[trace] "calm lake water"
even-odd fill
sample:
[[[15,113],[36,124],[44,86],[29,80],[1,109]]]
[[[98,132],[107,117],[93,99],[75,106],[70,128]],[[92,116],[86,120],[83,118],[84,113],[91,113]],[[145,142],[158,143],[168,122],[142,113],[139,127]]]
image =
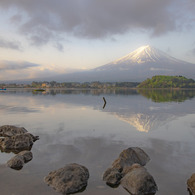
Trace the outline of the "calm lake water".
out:
[[[25,127],[31,134],[40,136],[40,140],[34,143],[32,150],[33,154],[33,160],[28,163],[19,171],[13,170],[6,166],[6,162],[15,154],[1,152],[0,157],[0,195],[52,195],[59,194],[53,189],[45,184],[43,179],[49,172],[60,168],[69,163],[79,163],[89,168],[90,176],[86,190],[78,194],[87,195],[128,195],[129,193],[120,186],[113,189],[106,185],[102,178],[103,173],[107,169],[123,150],[129,147],[140,147],[149,155],[151,159],[146,167],[157,183],[159,190],[156,195],[188,195],[186,184],[187,180],[195,171],[195,91],[139,91],[134,90],[124,91],[98,91],[54,90],[35,93],[30,90],[9,90],[0,92],[0,126],[5,125],[12,125]],[[107,106],[103,109],[103,96],[107,101]]]

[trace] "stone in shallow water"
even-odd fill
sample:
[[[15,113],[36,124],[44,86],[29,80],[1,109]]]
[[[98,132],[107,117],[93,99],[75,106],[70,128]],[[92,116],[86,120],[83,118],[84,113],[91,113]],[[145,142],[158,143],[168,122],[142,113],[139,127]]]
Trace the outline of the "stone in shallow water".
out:
[[[112,167],[121,171],[126,167],[128,167],[134,164],[135,163],[137,163],[143,166],[147,165],[146,164],[150,159],[148,155],[140,148],[136,147],[132,147],[122,151],[117,159],[113,162]]]
[[[34,141],[35,141],[39,138],[29,133],[25,133],[23,134],[18,134],[10,137],[0,138],[0,147],[3,152],[12,152],[17,153],[21,151],[27,150],[31,150]]]
[[[104,174],[103,176],[103,180],[106,181],[107,184],[112,187],[117,187],[120,183],[121,178],[128,172],[128,168],[132,166],[134,163],[138,163],[143,166],[150,160],[149,156],[140,148],[136,147],[132,147],[122,151],[117,159],[112,163],[112,167],[107,169]]]
[[[32,160],[33,157],[32,152],[28,151],[23,151],[19,153],[8,161],[7,164],[10,168],[17,170],[19,170],[23,168],[24,164]]]
[[[122,175],[117,169],[113,168],[108,168],[105,172],[103,176],[103,180],[106,181],[106,184],[112,187],[117,187],[120,183],[120,181],[122,177]]]
[[[193,174],[192,175],[187,181],[188,191],[189,189],[190,195],[195,195],[195,173]]]
[[[18,134],[22,134],[27,133],[27,130],[23,127],[18,127],[10,125],[3,125],[5,126],[1,126],[0,129],[0,136],[5,137],[10,137]]]
[[[52,187],[58,192],[65,194],[70,194],[78,192],[83,190],[86,188],[88,179],[89,177],[89,172],[87,168],[81,165],[74,163],[73,164],[69,164],[64,167],[54,171],[50,172],[49,175],[44,178],[44,180],[48,185]]]
[[[135,195],[154,195],[158,189],[156,184],[152,176],[147,172],[146,168],[143,167],[138,164],[135,164],[130,167],[128,172],[121,180],[121,184],[130,194]]]

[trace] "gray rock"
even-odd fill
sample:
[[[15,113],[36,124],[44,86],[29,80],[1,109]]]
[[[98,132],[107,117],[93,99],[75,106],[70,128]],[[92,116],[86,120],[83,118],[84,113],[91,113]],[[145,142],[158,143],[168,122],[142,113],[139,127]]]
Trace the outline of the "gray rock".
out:
[[[147,165],[146,164],[150,159],[148,155],[140,148],[136,147],[132,147],[122,151],[117,159],[113,162],[112,167],[119,170],[119,172],[122,172],[125,168],[130,166],[134,164],[135,163],[137,163],[143,166]]]
[[[121,180],[121,184],[130,194],[135,195],[154,195],[158,189],[156,184],[152,176],[147,172],[146,168],[143,167],[138,164],[133,164],[130,169],[129,167],[129,171]]]
[[[195,173],[193,174],[192,175],[187,181],[187,185],[190,195],[195,195]]]
[[[120,183],[121,177],[122,179],[122,174],[116,169],[112,168],[108,168],[105,172],[103,176],[103,180],[106,181],[106,184],[112,187],[117,187]]]
[[[103,179],[108,185],[112,187],[116,187],[120,184],[128,191],[132,194],[135,195],[155,194],[157,190],[157,186],[153,178],[147,171],[143,166],[150,160],[149,156],[141,149],[137,147],[133,147],[125,150],[121,152],[118,158],[112,163],[112,167],[107,169],[103,175]]]
[[[2,151],[5,152],[12,152],[17,153],[24,150],[31,150],[33,143],[33,142],[37,140],[37,138],[31,134],[29,133],[24,133],[22,134],[18,134],[10,137],[0,138],[0,146]]]
[[[89,173],[87,168],[81,165],[77,164],[73,163],[75,164],[69,164],[62,168],[55,171],[50,172],[49,175],[44,178],[44,180],[48,185],[52,187],[58,192],[65,194],[70,194],[78,192],[83,190],[86,188],[88,179],[89,177]]]
[[[18,170],[22,169],[25,163],[30,162],[28,161],[32,160],[33,157],[32,152],[28,151],[22,151],[12,158],[7,162],[7,166],[8,166],[13,169]]]
[[[128,171],[129,167],[135,163],[138,163],[143,166],[150,160],[149,156],[141,149],[137,147],[132,147],[122,151],[117,159],[112,163],[112,167],[107,169],[104,174],[103,177],[103,179],[109,186],[114,187],[118,185],[119,185],[121,179]]]
[[[27,130],[23,127],[18,127],[10,125],[3,125],[5,126],[1,126],[0,129],[0,137],[10,137],[15,135],[27,133]]]
[[[24,161],[24,163],[26,163],[32,160],[33,156],[32,152],[30,151],[23,151],[18,154],[16,155],[20,156],[19,155],[23,157]]]

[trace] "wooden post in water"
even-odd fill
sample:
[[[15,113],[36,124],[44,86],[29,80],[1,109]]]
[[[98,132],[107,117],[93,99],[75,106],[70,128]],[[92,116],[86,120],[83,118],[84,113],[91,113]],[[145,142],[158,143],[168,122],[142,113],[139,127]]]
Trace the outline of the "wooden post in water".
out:
[[[106,101],[105,97],[103,97],[104,102],[103,109],[105,108],[107,102]]]

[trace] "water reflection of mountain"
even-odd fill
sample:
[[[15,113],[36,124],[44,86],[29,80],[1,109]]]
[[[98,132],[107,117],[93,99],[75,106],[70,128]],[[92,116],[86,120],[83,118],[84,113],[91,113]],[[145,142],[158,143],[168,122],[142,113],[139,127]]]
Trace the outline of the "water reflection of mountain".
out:
[[[161,126],[166,122],[173,120],[176,118],[174,115],[168,114],[165,115],[161,114],[162,115],[150,114],[151,115],[147,114],[140,113],[136,114],[124,115],[115,114],[115,115],[118,119],[128,123],[133,126],[139,131],[141,132],[145,132],[147,133],[151,130],[156,129],[160,126]]]
[[[1,94],[1,101],[0,110],[4,111],[5,107],[9,109],[9,113],[16,110],[22,112],[28,113],[28,111],[39,112],[40,107],[43,109],[49,107],[50,105],[57,107],[62,104],[66,104],[79,107],[90,107],[96,110],[100,110],[116,117],[120,120],[125,122],[136,128],[139,131],[148,132],[152,130],[155,130],[167,123],[179,117],[184,116],[188,114],[194,114],[194,104],[195,90],[185,90],[179,91],[163,94],[165,92],[162,91],[155,93],[155,91],[150,91],[153,93],[150,94],[149,90],[144,92],[146,96],[157,101],[150,101],[143,96],[138,94],[136,90],[122,91],[111,91],[91,90],[93,91],[88,90],[82,91],[70,90],[68,91],[60,90],[56,92],[54,91],[49,92],[46,94],[40,94],[42,93],[36,95],[29,91],[23,92],[14,92],[3,94]],[[102,99],[103,95],[106,98],[107,102],[105,109],[101,109],[104,103]],[[23,104],[22,111],[16,101],[21,102],[26,102],[26,104]],[[165,101],[160,101],[155,97],[160,97],[163,95]],[[15,101],[17,103],[12,104],[11,100]],[[55,93],[55,99],[53,96]],[[166,94],[168,98],[165,98]],[[181,95],[181,98],[178,96]],[[11,98],[9,99],[9,95]]]

